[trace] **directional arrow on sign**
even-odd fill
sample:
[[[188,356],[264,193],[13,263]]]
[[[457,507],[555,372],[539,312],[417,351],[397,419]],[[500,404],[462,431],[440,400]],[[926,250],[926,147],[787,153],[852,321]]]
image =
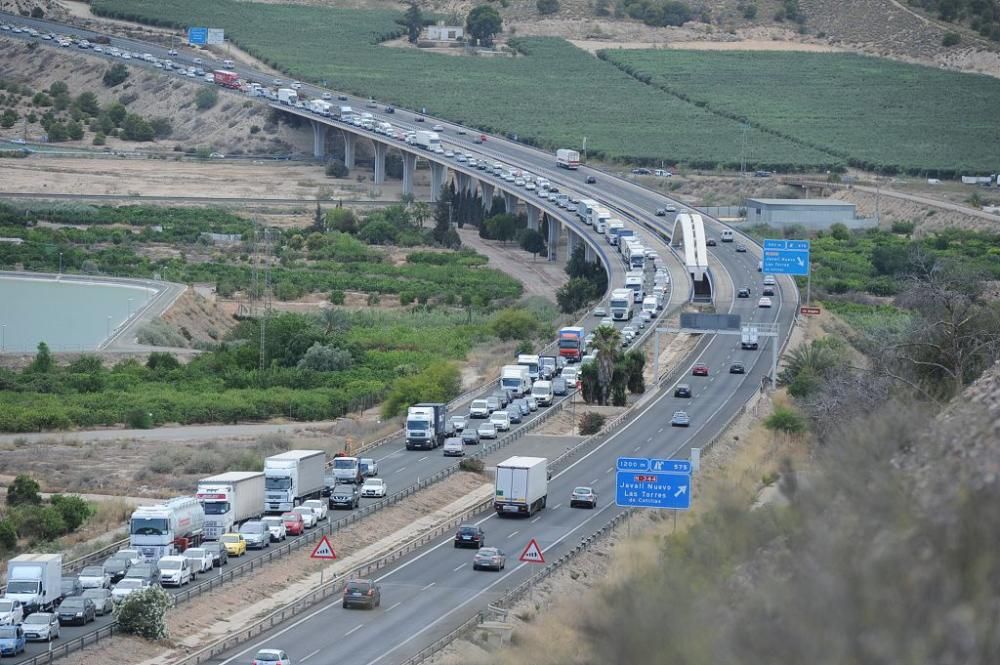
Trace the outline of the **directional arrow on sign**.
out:
[[[685,494],[687,490],[687,486],[685,485],[681,485],[674,494],[675,498],[679,497],[683,494]]]

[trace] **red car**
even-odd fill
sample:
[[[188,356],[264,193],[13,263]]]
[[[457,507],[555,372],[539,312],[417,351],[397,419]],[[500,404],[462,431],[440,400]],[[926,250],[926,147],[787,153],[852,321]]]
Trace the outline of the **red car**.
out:
[[[693,366],[692,371],[692,375],[697,376],[709,376],[709,369],[707,365],[699,363]]]
[[[287,534],[292,535],[301,535],[305,529],[304,521],[300,513],[290,512],[281,515],[282,521],[286,529]]]

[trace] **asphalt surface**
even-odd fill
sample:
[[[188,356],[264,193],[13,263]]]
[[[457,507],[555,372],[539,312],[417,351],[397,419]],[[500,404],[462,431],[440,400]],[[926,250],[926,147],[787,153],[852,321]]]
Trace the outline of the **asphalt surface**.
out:
[[[378,578],[383,587],[382,607],[373,611],[343,610],[338,602],[328,604],[217,659],[216,663],[244,662],[257,647],[270,646],[287,650],[296,663],[308,662],[320,654],[338,653],[338,662],[367,664],[399,662],[445,634],[532,573],[530,564],[520,564],[516,559],[531,538],[535,538],[550,561],[578,540],[596,530],[620,509],[613,506],[615,458],[622,455],[685,458],[692,446],[708,443],[758,388],[770,365],[770,344],[780,344],[793,319],[796,297],[792,281],[779,278],[779,290],[771,309],[758,309],[761,275],[755,271],[760,252],[754,247],[746,254],[735,253],[735,243],[710,248],[710,267],[718,296],[717,311],[741,314],[744,322],[780,322],[781,338],[762,338],[759,351],[739,351],[739,336],[707,336],[700,341],[696,358],[686,360],[679,381],[693,385],[692,399],[673,398],[672,385],[644,407],[631,424],[608,437],[601,445],[552,478],[547,508],[530,519],[501,519],[491,515],[480,520],[487,532],[487,543],[501,547],[508,553],[508,569],[501,574],[471,571],[472,552],[452,549],[448,536],[407,558]],[[557,169],[552,156],[512,142],[491,137],[481,146],[471,142],[478,132],[458,136],[453,124],[429,118],[418,126],[424,129],[438,122],[446,127],[444,140],[467,151],[524,168],[578,194],[601,201],[664,234],[671,233],[672,219],[655,218],[652,211],[672,201],[641,187],[586,168],[574,172]],[[397,440],[368,454],[380,460],[380,472],[396,490],[420,473],[426,475],[444,459],[435,451],[405,451]],[[568,494],[577,485],[593,485],[602,500],[596,510],[568,509]],[[671,303],[684,299],[688,280],[673,276],[684,271],[672,265]],[[17,17],[17,22],[48,30],[81,34],[85,31]],[[683,408],[691,418],[690,428],[670,428],[670,414]],[[114,38],[113,45],[158,55],[157,47]],[[401,109],[389,120],[397,127],[418,127]],[[605,245],[612,269],[612,284],[621,284],[621,265]],[[702,362],[710,366],[709,377],[688,377],[693,362]],[[583,233],[594,234],[574,220],[575,215],[557,210],[551,211]],[[729,362],[740,359],[747,365],[747,375],[727,374]],[[270,82],[272,77],[236,67],[246,79]],[[708,234],[717,238],[723,226],[705,216]],[[752,287],[751,299],[733,299],[737,287]],[[173,61],[188,64],[193,56],[184,50]],[[317,97],[320,89],[306,85],[302,92]],[[347,103],[363,109],[363,100],[353,97]],[[595,186],[583,183],[588,174],[598,178]],[[507,449],[514,455],[518,443]]]

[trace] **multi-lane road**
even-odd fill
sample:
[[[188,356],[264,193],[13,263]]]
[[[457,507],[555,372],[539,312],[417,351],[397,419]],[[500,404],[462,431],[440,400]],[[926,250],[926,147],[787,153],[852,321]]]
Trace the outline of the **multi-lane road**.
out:
[[[789,331],[797,304],[797,292],[790,280],[780,279],[772,309],[757,308],[762,276],[756,270],[760,252],[754,245],[749,253],[735,253],[735,244],[722,244],[709,250],[717,310],[741,315],[743,322],[778,323],[779,338],[762,338],[759,351],[740,351],[738,336],[705,336],[683,366],[675,368],[674,379],[692,385],[692,398],[675,398],[670,384],[627,424],[551,479],[548,508],[530,519],[500,519],[493,515],[478,520],[486,530],[488,544],[501,547],[510,555],[504,573],[473,572],[470,552],[453,549],[447,536],[402,560],[379,577],[383,590],[382,607],[373,611],[342,610],[338,602],[318,607],[314,612],[278,628],[218,659],[217,663],[242,662],[258,646],[280,647],[288,651],[296,663],[337,661],[365,665],[400,662],[454,628],[532,572],[530,564],[519,564],[516,557],[533,537],[551,559],[610,519],[619,509],[613,506],[613,469],[618,455],[686,458],[689,448],[709,442],[758,388],[770,368],[770,345],[780,344]],[[673,201],[637,185],[585,167],[573,172],[556,169],[552,155],[494,136],[481,146],[473,143],[473,134],[458,135],[458,125],[428,118],[426,122],[443,124],[447,142],[470,152],[542,175],[566,190],[594,199],[629,216],[633,222],[669,236],[673,220],[653,217],[653,211]],[[380,460],[381,473],[395,490],[449,464],[436,452],[406,451],[397,440],[366,453]],[[595,511],[568,508],[569,491],[576,485],[591,485],[600,493],[600,504]],[[112,37],[112,46],[167,57],[165,47]],[[684,299],[689,283],[682,268],[671,264],[672,303]],[[47,22],[12,17],[12,21],[32,25],[40,30],[87,35],[86,31]],[[623,272],[615,249],[605,247],[613,285],[621,285]],[[692,420],[689,429],[670,428],[669,419],[674,410],[686,410]],[[412,113],[398,110],[391,122],[405,129],[418,129]],[[272,76],[239,66],[242,77],[268,83]],[[690,368],[696,361],[709,366],[709,377],[690,377]],[[748,369],[745,375],[728,375],[729,363],[741,359]],[[706,217],[707,234],[718,238],[723,225]],[[181,64],[193,64],[194,53],[185,51],[171,59]],[[736,290],[744,286],[751,288],[752,298],[736,299]],[[302,91],[314,97],[327,91],[307,84]],[[594,235],[592,230],[577,223],[578,232]],[[348,103],[363,105],[364,99],[351,96]],[[595,176],[596,184],[585,184],[586,176]],[[575,224],[568,214],[558,213],[563,220]],[[517,453],[517,442],[507,450]]]

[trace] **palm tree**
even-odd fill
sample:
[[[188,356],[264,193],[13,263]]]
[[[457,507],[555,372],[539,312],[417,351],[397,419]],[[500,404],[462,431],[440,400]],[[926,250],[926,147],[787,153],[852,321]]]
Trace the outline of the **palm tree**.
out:
[[[412,209],[412,213],[419,227],[423,228],[424,221],[430,217],[432,212],[429,204],[423,201],[420,201],[413,204]]]
[[[620,332],[611,326],[603,325],[594,329],[594,338],[591,346],[596,350],[597,376],[598,381],[597,402],[602,405],[606,404],[616,360],[621,344]]]

